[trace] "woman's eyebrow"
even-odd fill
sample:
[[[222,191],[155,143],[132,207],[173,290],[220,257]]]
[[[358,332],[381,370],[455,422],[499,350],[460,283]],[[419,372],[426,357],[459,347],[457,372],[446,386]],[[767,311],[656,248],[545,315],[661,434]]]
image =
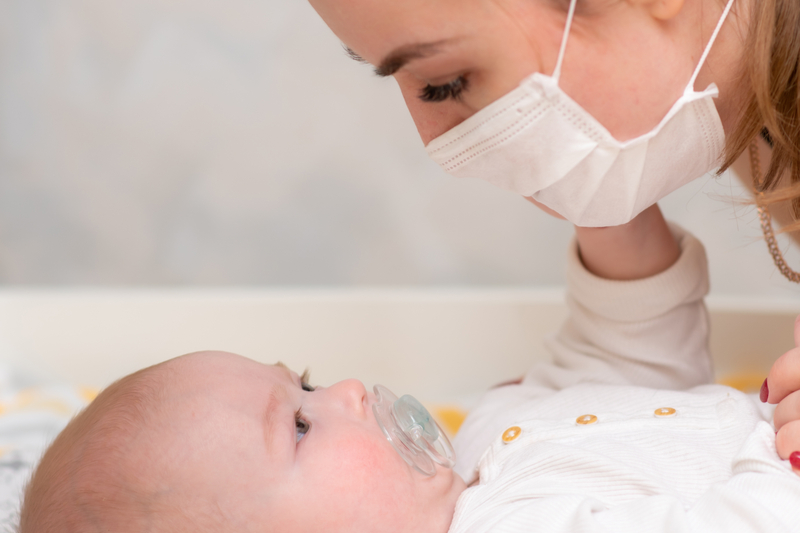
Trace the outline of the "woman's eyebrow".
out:
[[[375,74],[381,77],[387,77],[392,75],[401,69],[409,62],[418,59],[429,57],[440,52],[441,47],[452,40],[448,39],[435,42],[404,45],[394,50],[388,54],[374,70]],[[346,53],[353,59],[357,61],[367,63],[364,59],[351,49],[345,46]]]

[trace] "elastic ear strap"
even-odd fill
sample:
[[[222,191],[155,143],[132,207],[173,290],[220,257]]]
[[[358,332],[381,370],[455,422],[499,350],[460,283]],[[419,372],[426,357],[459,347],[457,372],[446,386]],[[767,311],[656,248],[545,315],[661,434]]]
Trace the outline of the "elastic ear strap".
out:
[[[729,0],[713,33],[705,49],[695,70],[685,91],[686,93],[694,91],[694,84],[699,73],[710,51],[712,46],[716,39],[732,7],[734,0]]]
[[[567,18],[557,61],[557,63],[552,76],[557,83],[559,80],[567,43],[576,6],[577,0],[571,0]]]

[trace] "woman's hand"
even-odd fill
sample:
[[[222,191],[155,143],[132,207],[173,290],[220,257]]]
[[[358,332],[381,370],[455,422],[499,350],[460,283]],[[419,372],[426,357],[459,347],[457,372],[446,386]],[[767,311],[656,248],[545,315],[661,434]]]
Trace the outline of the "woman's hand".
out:
[[[774,414],[774,424],[777,431],[776,438],[776,445],[779,456],[783,459],[789,459],[795,472],[800,474],[800,316],[797,317],[794,330],[795,347],[784,354],[774,363],[761,390],[761,400],[773,404],[777,404]]]

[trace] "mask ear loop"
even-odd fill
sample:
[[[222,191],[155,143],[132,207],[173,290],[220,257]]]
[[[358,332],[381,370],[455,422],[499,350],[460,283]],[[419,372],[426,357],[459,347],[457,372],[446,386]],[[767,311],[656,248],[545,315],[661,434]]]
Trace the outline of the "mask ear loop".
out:
[[[556,66],[553,72],[552,77],[556,82],[558,84],[569,34],[574,15],[577,0],[571,0],[565,26],[564,34],[563,34]]]
[[[701,69],[705,62],[709,53],[732,7],[734,0],[729,0],[715,28],[694,72],[683,94],[689,94],[693,92],[696,79],[699,74]]]
[[[693,92],[696,79],[725,21],[733,6],[734,0],[729,0],[710,38],[686,88],[685,93]],[[567,43],[575,11],[577,0],[571,0],[566,21],[564,34],[563,34],[556,66],[551,77],[558,83],[559,81]]]

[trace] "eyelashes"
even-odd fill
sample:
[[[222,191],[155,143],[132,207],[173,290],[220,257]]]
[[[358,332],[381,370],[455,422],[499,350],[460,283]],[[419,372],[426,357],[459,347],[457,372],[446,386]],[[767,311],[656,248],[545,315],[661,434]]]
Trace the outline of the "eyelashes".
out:
[[[296,438],[296,442],[298,442],[307,434],[311,427],[310,423],[306,421],[303,414],[301,409],[298,409],[295,413]]]
[[[443,85],[435,86],[429,84],[420,91],[419,98],[425,102],[441,102],[450,99],[459,100],[463,93],[468,87],[468,80],[464,75],[456,77],[453,81]]]
[[[300,377],[301,384],[301,388],[306,392],[310,392],[314,391],[316,387],[313,386],[308,383],[310,380],[310,369],[305,369]]]
[[[302,412],[302,407],[295,412],[296,444],[311,430],[311,425],[305,418]],[[310,376],[310,369],[305,369],[300,377],[302,391],[311,392],[315,390],[315,387],[309,384]]]

